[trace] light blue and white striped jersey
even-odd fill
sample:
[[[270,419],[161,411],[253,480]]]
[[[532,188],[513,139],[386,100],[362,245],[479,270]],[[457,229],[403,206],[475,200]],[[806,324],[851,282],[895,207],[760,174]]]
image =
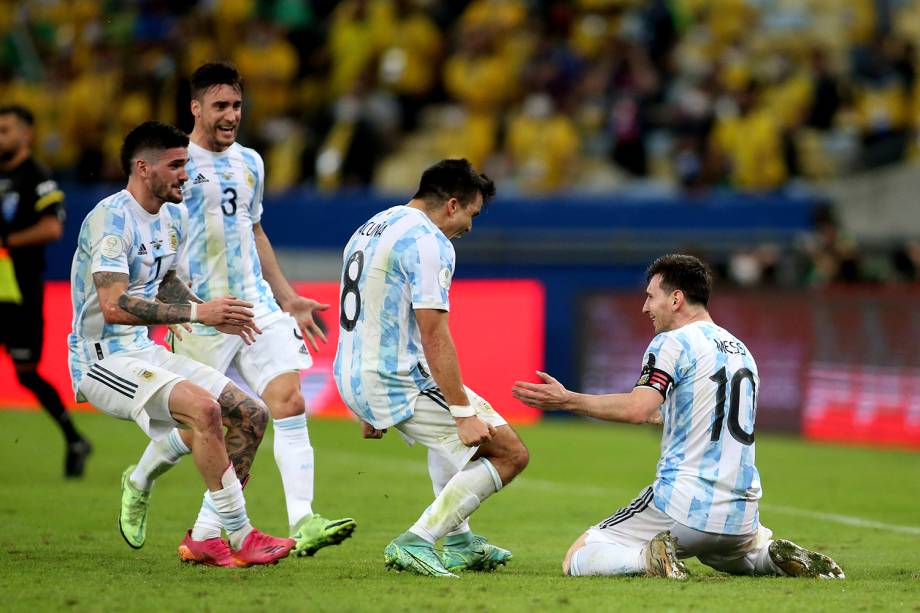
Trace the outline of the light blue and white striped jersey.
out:
[[[269,285],[263,277],[252,226],[260,222],[264,187],[264,166],[262,158],[256,151],[235,143],[223,152],[209,151],[193,143],[188,143],[189,161],[185,167],[190,179],[183,185],[183,201],[189,213],[189,247],[180,267],[180,276],[191,281],[191,290],[204,301],[230,295],[253,303],[257,323],[262,327],[281,312]],[[195,324],[195,334],[220,334],[213,327]]]
[[[666,397],[661,409],[663,421],[662,450],[653,487],[655,505],[674,520],[700,531],[724,534],[749,534],[758,526],[758,502],[761,496],[761,483],[755,464],[754,426],[759,379],[756,363],[744,344],[727,331],[711,322],[696,322],[655,336],[646,352],[642,375],[637,384],[655,388]]]
[[[97,203],[81,224],[71,272],[71,289],[74,314],[71,333],[68,338],[70,371],[75,394],[85,373],[93,362],[117,353],[142,349],[153,344],[144,325],[108,324],[104,319],[93,277],[96,272],[125,273],[130,277],[126,294],[147,300],[153,300],[157,294],[160,282],[169,270],[175,270],[186,244],[188,233],[187,211],[180,205],[165,203],[156,215],[144,210],[127,190],[123,190]]]
[[[334,365],[334,378],[344,403],[360,418],[378,428],[386,428],[410,418],[420,391],[436,387],[424,355],[414,309],[449,310],[448,292],[455,267],[455,251],[449,240],[421,210],[404,206],[396,206],[379,213],[357,229],[345,247],[342,284],[340,290],[340,333]]]

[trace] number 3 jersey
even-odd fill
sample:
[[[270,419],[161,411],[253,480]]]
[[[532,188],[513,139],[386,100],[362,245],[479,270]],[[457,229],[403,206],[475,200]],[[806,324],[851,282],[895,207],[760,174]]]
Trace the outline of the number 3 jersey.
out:
[[[230,295],[253,303],[256,320],[261,327],[275,318],[267,316],[281,312],[268,283],[263,277],[252,226],[261,222],[264,183],[264,166],[261,156],[255,151],[235,143],[223,152],[210,151],[192,143],[188,143],[189,160],[186,166],[189,179],[183,186],[183,201],[189,213],[189,245],[186,256],[180,264],[180,276],[191,282],[191,290],[204,301]],[[214,328],[196,324],[195,334],[220,334]]]
[[[758,523],[758,501],[761,496],[760,478],[755,465],[754,424],[759,378],[755,361],[745,345],[726,330],[710,322],[697,322],[657,335],[652,341],[645,354],[642,373],[636,385],[655,388],[664,396],[661,412],[663,421],[662,450],[653,487],[655,505],[674,520],[700,531],[724,534],[747,534],[756,530]]]
[[[422,211],[406,206],[396,206],[379,213],[357,229],[346,246],[340,297],[339,339],[334,365],[334,377],[343,401],[359,418],[378,428],[386,428],[411,418],[419,392],[436,386],[429,374],[414,309],[449,310],[448,293],[455,265],[455,251],[449,240]]]
[[[161,281],[169,270],[175,270],[187,243],[188,223],[186,209],[179,204],[165,203],[156,215],[146,211],[126,189],[99,202],[86,217],[81,226],[71,272],[71,289],[74,314],[71,333],[68,338],[70,371],[75,392],[90,366],[96,361],[117,353],[142,349],[153,344],[144,325],[107,324],[103,316],[93,274],[99,272],[123,273],[128,276],[127,295],[150,301],[155,299]]]

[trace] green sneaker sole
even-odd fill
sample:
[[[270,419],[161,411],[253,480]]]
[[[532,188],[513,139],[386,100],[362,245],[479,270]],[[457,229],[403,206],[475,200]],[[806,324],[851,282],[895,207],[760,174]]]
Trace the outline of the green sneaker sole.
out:
[[[315,555],[319,550],[326,547],[340,544],[352,536],[357,526],[356,520],[349,518],[344,518],[339,520],[329,522],[324,528],[323,533],[318,536],[311,539],[298,539],[294,537],[297,544],[291,552],[294,556],[301,557],[307,557]]]
[[[389,570],[394,570],[398,572],[406,571],[423,576],[458,578],[455,574],[444,569],[433,549],[428,552],[416,554],[412,552],[410,547],[403,547],[391,542],[384,550],[384,557],[385,567]],[[430,556],[432,559],[424,559]]]

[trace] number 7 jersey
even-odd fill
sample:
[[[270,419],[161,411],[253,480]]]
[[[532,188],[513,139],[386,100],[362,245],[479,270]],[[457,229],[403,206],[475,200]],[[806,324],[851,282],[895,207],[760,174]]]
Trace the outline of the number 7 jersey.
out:
[[[261,222],[264,183],[264,166],[261,156],[255,151],[235,143],[223,152],[210,151],[189,142],[189,161],[185,167],[190,179],[183,185],[183,201],[189,213],[189,243],[187,257],[180,264],[180,275],[191,282],[191,290],[204,301],[228,295],[252,302],[258,324],[262,325],[271,320],[265,316],[281,312],[269,285],[263,277],[252,226]],[[211,327],[196,325],[196,334],[220,334]]]
[[[755,464],[754,426],[759,380],[756,363],[744,344],[727,331],[711,322],[697,322],[657,335],[652,341],[645,354],[642,373],[636,385],[655,388],[665,397],[661,409],[663,423],[661,454],[653,487],[655,505],[674,520],[700,531],[722,534],[747,534],[756,530],[758,523],[758,501],[761,496],[761,483]]]

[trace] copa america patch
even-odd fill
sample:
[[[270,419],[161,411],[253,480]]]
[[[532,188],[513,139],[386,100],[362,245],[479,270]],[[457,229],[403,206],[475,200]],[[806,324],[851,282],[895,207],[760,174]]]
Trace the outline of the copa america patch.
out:
[[[665,399],[673,384],[673,378],[667,373],[659,369],[655,368],[656,358],[654,354],[649,353],[645,364],[635,386],[639,386],[650,387],[658,391]]]
[[[123,246],[121,237],[116,235],[105,235],[101,242],[101,252],[104,257],[111,259],[116,258],[122,254]]]
[[[438,274],[438,279],[439,283],[443,289],[448,290],[450,287],[452,278],[451,275],[451,271],[445,267],[440,270]]]

